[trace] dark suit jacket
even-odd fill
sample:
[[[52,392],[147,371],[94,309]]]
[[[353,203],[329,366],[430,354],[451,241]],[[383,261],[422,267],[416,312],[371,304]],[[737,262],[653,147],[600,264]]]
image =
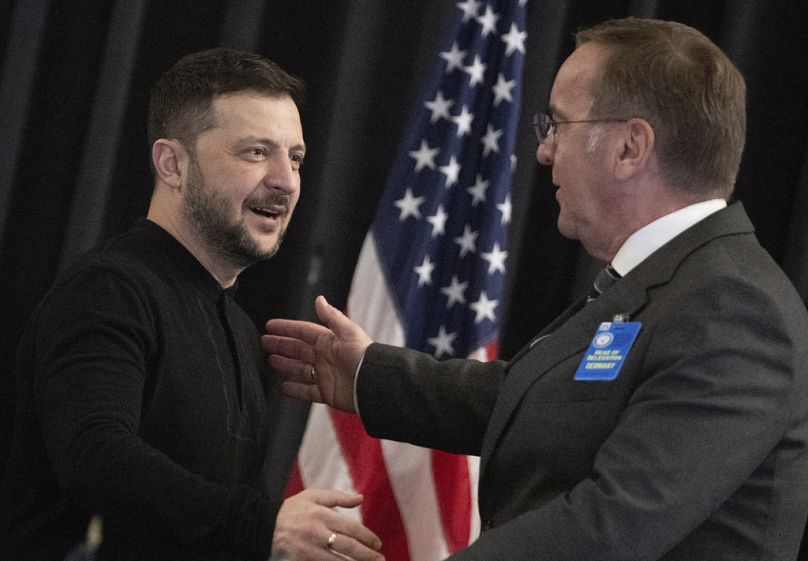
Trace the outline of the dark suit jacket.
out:
[[[450,557],[454,560],[561,561],[633,560],[730,561],[792,561],[796,557],[808,510],[808,313],[788,280],[757,241],[741,204],[735,204],[706,218],[662,247],[592,303],[572,307],[541,334],[550,334],[518,354],[509,364],[455,360],[439,362],[421,353],[375,344],[368,349],[358,376],[358,407],[369,434],[457,452],[481,455],[479,502],[483,531],[476,543]],[[620,313],[642,323],[639,334],[615,381],[574,381],[574,374],[599,324]]]

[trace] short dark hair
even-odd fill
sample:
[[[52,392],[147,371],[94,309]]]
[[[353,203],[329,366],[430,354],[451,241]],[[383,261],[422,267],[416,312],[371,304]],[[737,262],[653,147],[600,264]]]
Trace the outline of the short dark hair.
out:
[[[741,73],[722,51],[699,31],[679,23],[648,19],[627,18],[605,22],[576,34],[577,46],[590,42],[605,46],[608,50],[607,59],[594,83],[592,111],[596,118],[642,116],[653,126],[660,156],[661,173],[673,187],[703,197],[719,196],[728,199],[733,190],[742,155],[746,132],[746,87]]]
[[[186,55],[158,79],[151,91],[148,121],[148,138],[150,146],[159,138],[178,139],[187,149],[192,150],[199,134],[215,126],[215,117],[211,111],[212,103],[217,96],[242,92],[252,92],[270,97],[289,97],[300,107],[305,94],[305,85],[301,80],[288,74],[276,64],[260,55],[229,48],[216,48]]]

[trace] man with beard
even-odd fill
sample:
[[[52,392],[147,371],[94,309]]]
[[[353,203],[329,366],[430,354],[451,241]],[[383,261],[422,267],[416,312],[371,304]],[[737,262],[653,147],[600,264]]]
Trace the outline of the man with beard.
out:
[[[62,276],[36,309],[23,337],[18,358],[18,400],[15,435],[0,495],[0,549],[3,559],[60,560],[81,540],[93,514],[103,519],[103,539],[97,557],[114,560],[199,560],[333,559],[335,552],[357,560],[381,560],[379,539],[358,522],[334,511],[332,507],[357,507],[363,497],[329,490],[308,490],[285,500],[269,495],[263,472],[279,391],[265,365],[254,325],[233,300],[236,278],[245,267],[275,254],[300,195],[300,166],[306,152],[297,105],[304,85],[261,56],[227,49],[217,49],[186,56],[158,80],[151,95],[149,129],[155,184],[147,218],[85,257]]]

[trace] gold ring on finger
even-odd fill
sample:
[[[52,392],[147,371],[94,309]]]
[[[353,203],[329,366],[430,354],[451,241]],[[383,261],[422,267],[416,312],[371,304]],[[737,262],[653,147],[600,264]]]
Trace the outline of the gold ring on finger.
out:
[[[337,536],[336,532],[332,532],[328,539],[324,548],[329,550],[333,549]]]

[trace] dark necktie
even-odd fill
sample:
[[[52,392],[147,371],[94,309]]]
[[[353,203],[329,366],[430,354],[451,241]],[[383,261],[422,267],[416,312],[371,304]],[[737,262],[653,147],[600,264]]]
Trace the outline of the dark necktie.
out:
[[[614,270],[611,265],[608,265],[600,271],[594,282],[593,287],[588,296],[587,302],[591,301],[604,292],[609,288],[622,276]]]
[[[600,271],[585,301],[581,298],[563,314],[554,320],[555,325],[551,330],[548,328],[547,332],[534,338],[531,342],[512,358],[510,362],[512,364],[522,357],[537,344],[551,335],[555,329],[559,327],[568,320],[575,314],[582,310],[585,305],[593,300],[614,284],[622,276],[608,264],[605,268]]]

